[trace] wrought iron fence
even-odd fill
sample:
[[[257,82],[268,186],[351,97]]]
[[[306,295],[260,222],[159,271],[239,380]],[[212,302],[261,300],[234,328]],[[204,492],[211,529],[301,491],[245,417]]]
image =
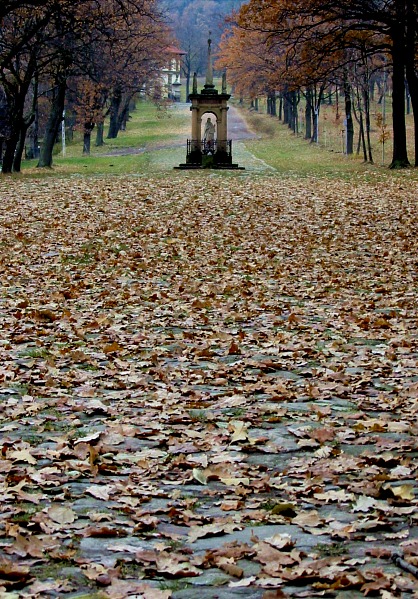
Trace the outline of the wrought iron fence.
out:
[[[187,156],[198,153],[202,155],[214,155],[221,152],[229,158],[233,157],[232,156],[232,140],[216,140],[210,141],[204,140],[200,141],[196,140],[191,140],[187,139]]]

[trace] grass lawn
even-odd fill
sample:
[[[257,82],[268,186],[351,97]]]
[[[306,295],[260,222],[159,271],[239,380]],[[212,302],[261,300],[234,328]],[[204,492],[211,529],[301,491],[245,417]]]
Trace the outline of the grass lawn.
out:
[[[62,155],[61,146],[57,143],[53,169],[36,169],[37,161],[23,161],[23,168],[26,176],[44,177],[73,175],[142,174],[171,170],[174,165],[184,160],[186,140],[190,134],[191,118],[189,108],[184,105],[174,105],[160,109],[150,102],[139,99],[125,130],[121,131],[116,139],[105,139],[105,146],[94,147],[95,135],[93,130],[91,156],[83,156],[81,132],[76,132],[73,141],[67,144],[66,155]],[[375,180],[377,176],[416,179],[416,169],[410,169],[392,172],[388,169],[391,153],[391,140],[387,142],[384,165],[382,162],[382,149],[376,125],[372,132],[375,164],[365,164],[360,155],[346,156],[342,151],[342,131],[341,118],[337,118],[335,106],[323,105],[320,123],[320,144],[311,144],[303,139],[303,131],[296,136],[276,118],[267,115],[261,102],[259,112],[251,112],[245,106],[241,111],[250,128],[258,135],[258,139],[242,141],[249,152],[277,170],[281,175],[300,176],[314,176],[332,178]],[[412,138],[412,115],[407,116],[409,142]],[[410,158],[414,154],[410,146]],[[233,142],[236,149],[238,142]]]
[[[105,145],[101,147],[95,147],[95,130],[92,135],[91,156],[82,156],[82,137],[80,132],[76,132],[73,141],[67,144],[65,158],[62,154],[61,145],[57,144],[55,149],[53,169],[36,169],[37,160],[23,161],[22,165],[25,173],[37,177],[41,176],[77,174],[83,175],[104,174],[132,174],[146,171],[149,166],[149,150],[153,150],[181,142],[185,145],[190,126],[190,119],[188,109],[181,110],[172,105],[160,110],[150,102],[139,100],[132,114],[125,131],[121,131],[116,139],[105,139]]]
[[[276,169],[280,173],[348,178],[357,177],[373,180],[379,176],[417,178],[416,169],[402,169],[393,171],[388,168],[392,158],[392,139],[390,107],[387,102],[387,123],[390,136],[385,145],[384,154],[380,136],[381,131],[378,126],[378,116],[381,109],[377,104],[373,107],[371,137],[373,150],[374,164],[364,163],[362,153],[356,154],[358,126],[355,122],[355,133],[354,154],[349,156],[344,153],[343,127],[341,119],[341,110],[338,118],[335,105],[325,105],[321,107],[320,126],[320,139],[318,144],[313,144],[303,138],[303,130],[296,135],[277,118],[267,115],[262,102],[258,112],[242,109],[249,127],[260,135],[259,139],[246,142],[247,149]],[[406,116],[409,159],[413,162],[413,115]]]

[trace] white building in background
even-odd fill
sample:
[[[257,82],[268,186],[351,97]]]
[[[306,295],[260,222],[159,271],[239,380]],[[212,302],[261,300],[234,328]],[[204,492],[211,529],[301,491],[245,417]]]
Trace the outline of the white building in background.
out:
[[[167,50],[169,57],[169,64],[164,68],[162,73],[163,77],[163,97],[177,102],[181,100],[181,63],[182,57],[187,53],[174,46],[170,46]]]

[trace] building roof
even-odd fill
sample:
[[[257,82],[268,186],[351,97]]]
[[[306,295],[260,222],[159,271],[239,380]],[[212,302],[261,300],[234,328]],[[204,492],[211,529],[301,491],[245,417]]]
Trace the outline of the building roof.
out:
[[[167,46],[167,51],[172,54],[181,55],[186,55],[186,52],[174,46],[169,46],[168,48]]]

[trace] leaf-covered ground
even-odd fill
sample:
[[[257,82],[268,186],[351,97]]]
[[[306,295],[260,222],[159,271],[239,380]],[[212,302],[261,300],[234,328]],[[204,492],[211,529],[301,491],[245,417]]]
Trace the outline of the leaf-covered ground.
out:
[[[417,469],[418,359],[418,269],[417,184],[388,177],[376,184],[235,174],[179,173],[168,176],[1,180],[0,251],[1,298],[0,393],[0,598],[72,597],[143,598],[249,597],[270,599],[288,597],[418,597]]]

